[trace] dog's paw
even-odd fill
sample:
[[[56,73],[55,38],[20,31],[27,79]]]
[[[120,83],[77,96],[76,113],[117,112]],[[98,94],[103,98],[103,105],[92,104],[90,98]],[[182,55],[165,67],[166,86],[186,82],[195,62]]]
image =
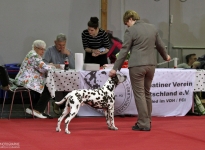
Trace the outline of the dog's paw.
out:
[[[69,134],[72,133],[68,130],[65,130],[66,135],[67,134]]]
[[[118,128],[114,126],[112,127],[108,127],[109,130],[118,130]]]
[[[56,127],[56,132],[60,132],[62,130],[60,128]]]

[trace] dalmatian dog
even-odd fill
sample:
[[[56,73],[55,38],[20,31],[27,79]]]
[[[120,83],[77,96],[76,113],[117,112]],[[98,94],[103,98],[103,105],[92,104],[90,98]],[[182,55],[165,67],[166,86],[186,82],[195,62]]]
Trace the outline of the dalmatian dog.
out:
[[[99,109],[103,109],[106,119],[108,127],[108,129],[113,130],[118,130],[114,123],[114,109],[115,97],[114,90],[117,85],[125,81],[127,77],[124,75],[116,74],[116,76],[114,77],[109,77],[105,84],[100,88],[92,90],[93,89],[85,89],[75,90],[69,93],[60,101],[55,103],[59,105],[64,103],[66,101],[65,109],[64,110],[62,114],[58,119],[56,130],[58,132],[62,131],[61,130],[60,126],[63,119],[67,116],[65,120],[65,133],[69,134],[71,133],[68,129],[68,125],[78,112],[82,103],[87,104],[94,108]]]

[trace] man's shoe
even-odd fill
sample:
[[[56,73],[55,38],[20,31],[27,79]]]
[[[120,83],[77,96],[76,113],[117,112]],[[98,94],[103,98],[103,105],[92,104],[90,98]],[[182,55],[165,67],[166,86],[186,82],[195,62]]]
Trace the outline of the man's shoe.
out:
[[[33,109],[33,114],[32,114],[32,110],[28,108],[26,109],[26,113],[31,114],[29,115],[34,115],[35,117],[43,119],[48,118],[44,116],[39,112]]]
[[[138,126],[137,123],[137,121],[133,127],[136,126]],[[150,123],[150,131],[151,129],[151,121]]]
[[[132,130],[139,131],[150,131],[152,129],[148,128],[141,128],[137,125],[136,125],[132,127]]]
[[[50,115],[45,113],[41,114],[49,119],[53,119],[54,118]]]
[[[59,106],[56,104],[55,103],[53,100],[52,104],[53,108],[53,112],[58,115],[60,115],[61,114]]]

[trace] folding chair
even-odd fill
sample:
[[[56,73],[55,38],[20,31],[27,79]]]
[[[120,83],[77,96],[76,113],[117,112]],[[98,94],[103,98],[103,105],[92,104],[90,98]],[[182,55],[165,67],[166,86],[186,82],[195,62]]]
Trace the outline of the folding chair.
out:
[[[21,93],[21,97],[24,110],[25,114],[25,118],[26,117],[26,113],[24,105],[24,100],[22,94],[22,92],[28,92],[30,100],[31,110],[32,108],[32,115],[33,113],[33,109],[31,96],[30,91],[30,89],[20,86],[17,86],[13,83],[11,78],[9,78],[7,70],[4,68],[6,67],[0,66],[0,80],[2,85],[1,89],[3,89],[5,91],[3,103],[2,108],[1,115],[1,119],[2,117],[3,111],[6,98],[7,92],[9,91],[13,93],[11,104],[9,116],[9,120],[10,118],[13,105],[13,103],[15,96],[16,93],[19,92]],[[34,114],[33,117],[34,119]]]

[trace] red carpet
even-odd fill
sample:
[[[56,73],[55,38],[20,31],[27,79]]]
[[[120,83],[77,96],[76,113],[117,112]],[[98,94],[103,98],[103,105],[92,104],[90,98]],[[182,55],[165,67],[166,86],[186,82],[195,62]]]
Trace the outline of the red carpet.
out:
[[[152,124],[152,129],[150,132],[136,131],[131,131],[131,126],[135,124],[136,118],[134,117],[124,117],[126,118],[115,117],[115,123],[119,130],[117,131],[108,130],[105,122],[105,118],[101,117],[83,118],[74,118],[70,124],[69,129],[72,133],[69,135],[64,133],[64,121],[61,126],[62,131],[59,133],[55,131],[55,129],[57,122],[57,118],[44,120],[40,119],[13,119],[9,120],[5,119],[0,119],[0,147],[2,143],[19,143],[19,149],[32,150],[47,150],[45,149],[53,150],[57,149],[62,150],[66,149],[73,150],[137,150],[189,150],[204,149],[205,143],[205,116],[186,116],[184,117],[169,117],[165,118],[159,117],[153,117]]]

